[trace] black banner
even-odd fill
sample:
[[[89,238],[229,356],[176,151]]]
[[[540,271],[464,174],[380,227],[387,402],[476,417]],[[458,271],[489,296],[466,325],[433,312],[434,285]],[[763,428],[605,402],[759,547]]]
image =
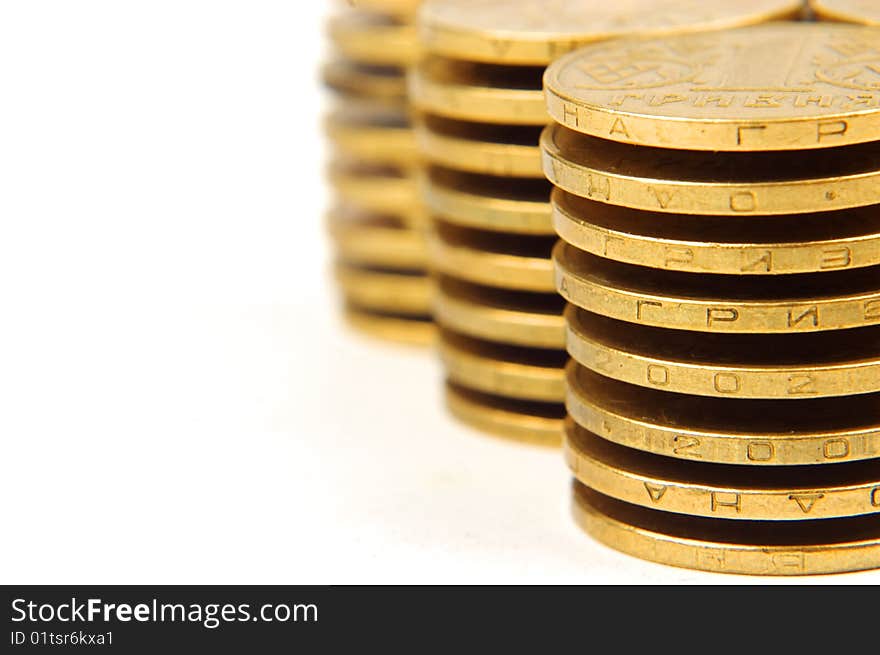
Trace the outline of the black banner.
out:
[[[837,653],[844,642],[856,650],[866,634],[872,641],[877,608],[875,588],[809,587],[478,587],[80,587],[1,587],[5,632],[0,640],[0,652],[17,653],[69,652],[172,653],[230,652],[247,653],[335,652],[353,650],[408,652],[442,647],[457,654],[478,643],[493,645],[493,653],[504,644],[541,653],[564,647],[580,650],[607,649],[631,653],[637,646],[654,649],[666,643],[680,650],[687,646],[705,651],[760,647],[758,653],[775,644],[790,652],[803,643],[811,653],[826,645]]]

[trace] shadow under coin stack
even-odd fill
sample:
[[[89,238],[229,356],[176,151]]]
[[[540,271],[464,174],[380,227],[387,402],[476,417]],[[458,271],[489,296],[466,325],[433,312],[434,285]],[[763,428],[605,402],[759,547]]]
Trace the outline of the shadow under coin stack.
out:
[[[365,0],[354,4],[359,8],[342,11],[330,20],[329,33],[336,55],[324,68],[325,83],[336,92],[335,105],[326,119],[326,129],[335,154],[328,173],[337,200],[327,219],[336,250],[336,277],[345,300],[347,318],[355,328],[382,338],[412,343],[428,343],[434,335],[430,317],[431,293],[423,231],[424,216],[416,188],[415,173],[418,157],[406,96],[405,69],[416,60],[417,41],[413,24],[417,1]]]
[[[593,46],[551,65],[545,79],[549,112],[559,123],[542,134],[545,172],[554,184],[554,221],[562,240],[554,252],[557,286],[570,303],[566,311],[568,347],[566,457],[574,476],[574,513],[581,526],[601,542],[633,555],[678,566],[719,572],[786,575],[835,572],[880,567],[880,204],[880,30],[835,24],[780,23],[715,34]]]
[[[424,179],[424,198],[433,222],[428,254],[436,277],[435,317],[441,328],[441,353],[447,374],[447,405],[459,419],[484,431],[527,442],[558,446],[563,434],[565,337],[562,302],[554,288],[551,253],[555,241],[548,202],[551,188],[543,177],[539,144],[540,131],[550,120],[544,105],[541,84],[544,69],[553,59],[585,43],[630,33],[705,30],[792,14],[801,5],[791,0],[749,0],[739,3],[699,0],[630,0],[605,6],[590,0],[428,0],[420,13],[419,30],[424,57],[411,76],[411,97],[419,115],[416,130],[421,154],[430,165]]]

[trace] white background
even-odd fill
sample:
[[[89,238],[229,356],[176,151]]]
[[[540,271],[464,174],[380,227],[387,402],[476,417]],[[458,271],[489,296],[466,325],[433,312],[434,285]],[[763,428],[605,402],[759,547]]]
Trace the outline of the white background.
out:
[[[755,582],[751,579],[694,573],[636,561],[591,542],[568,519],[568,475],[559,454],[487,438],[451,422],[441,407],[439,368],[430,353],[380,346],[343,329],[329,277],[322,215],[327,202],[317,67],[325,52],[321,3],[310,0],[6,0],[0,4],[0,365],[0,583],[535,583]],[[874,574],[821,579],[826,582],[880,582]]]

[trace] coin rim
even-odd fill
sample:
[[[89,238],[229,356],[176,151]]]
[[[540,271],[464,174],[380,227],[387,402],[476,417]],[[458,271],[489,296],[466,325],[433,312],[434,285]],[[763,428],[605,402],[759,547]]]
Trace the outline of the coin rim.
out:
[[[444,168],[489,176],[544,179],[540,147],[456,137],[442,134],[433,130],[422,122],[417,122],[415,126],[415,134],[418,150],[426,161]]]
[[[351,304],[346,304],[343,310],[344,319],[352,329],[371,338],[403,345],[426,347],[433,345],[436,339],[436,327],[430,320],[389,315],[360,308]]]
[[[562,314],[547,314],[491,306],[489,298],[485,304],[477,300],[457,298],[447,293],[440,284],[436,286],[433,306],[435,319],[443,327],[470,337],[503,344],[557,350],[565,350],[565,322]]]
[[[777,243],[715,242],[677,239],[643,234],[596,225],[572,212],[561,203],[561,193],[567,193],[557,186],[551,197],[551,209],[555,231],[561,239],[577,249],[605,259],[662,270],[707,274],[764,275],[783,275],[801,273],[816,273],[863,268],[880,265],[880,233],[835,239]],[[791,266],[799,259],[795,253],[802,251],[810,253],[815,249],[830,249],[847,247],[850,251],[850,265],[831,269],[821,267],[822,259],[810,265]],[[773,265],[769,271],[735,265],[733,259],[751,250],[771,253]],[[674,268],[666,265],[661,253],[663,249],[689,250],[693,259],[700,262],[700,266],[682,265]],[[779,251],[790,252],[791,256],[782,259],[789,265],[779,267]],[[614,249],[607,246],[612,239],[615,244]],[[814,257],[800,257],[808,262]],[[858,257],[852,250],[858,248]]]
[[[548,257],[523,256],[518,254],[483,250],[474,246],[450,243],[435,228],[428,232],[427,240],[430,265],[433,269],[455,278],[478,285],[511,290],[554,294],[556,290],[552,260]]]
[[[425,50],[434,53],[452,58],[495,64],[546,66],[562,54],[595,43],[635,34],[658,37],[672,34],[712,32],[798,16],[803,7],[798,0],[790,0],[789,7],[730,19],[724,23],[708,26],[704,23],[672,26],[653,30],[624,30],[616,32],[568,33],[543,33],[525,30],[499,29],[493,33],[486,30],[457,27],[444,23],[442,19],[431,15],[429,2],[425,4],[419,14],[419,36]]]
[[[542,126],[551,121],[545,107],[543,92],[539,89],[512,89],[443,82],[432,80],[425,69],[427,65],[424,61],[412,67],[408,76],[408,92],[413,106],[422,111],[453,119],[494,124]]]
[[[605,107],[576,98],[562,90],[557,76],[571,62],[583,56],[583,51],[573,51],[554,61],[545,71],[543,83],[548,114],[557,123],[579,133],[629,144],[662,148],[706,151],[745,152],[798,150],[818,150],[874,141],[880,128],[880,110],[864,110],[853,112],[841,112],[815,117],[781,118],[752,118],[670,117],[656,116]],[[807,142],[799,141],[793,142],[790,135],[779,141],[752,141],[748,144],[738,143],[738,128],[750,125],[807,128],[814,140]],[[825,143],[815,139],[817,123],[847,120],[847,134],[863,134],[860,138]],[[834,23],[808,23],[793,21],[751,24],[735,30],[756,30],[783,25],[808,25],[810,29],[822,29],[832,25],[831,29],[865,29],[866,26]],[[638,131],[640,138],[625,138],[624,132],[615,129],[617,120],[627,120],[626,132],[632,133]],[[666,35],[667,39],[699,37],[705,33],[694,32]],[[582,111],[590,119],[581,126],[580,115]],[[600,118],[603,129],[587,128],[597,123]],[[568,119],[569,115],[575,116],[574,125]],[[855,131],[852,124],[854,120],[857,124]],[[664,138],[657,136],[663,132]]]
[[[689,428],[679,425],[665,424],[646,418],[631,416],[603,405],[583,392],[577,378],[577,370],[583,368],[598,376],[602,376],[572,359],[566,367],[566,406],[569,416],[579,425],[605,439],[626,447],[686,461],[701,461],[722,464],[764,466],[816,465],[861,461],[880,458],[880,423],[873,427],[855,428],[838,431],[808,432],[771,432],[749,433],[706,428]],[[862,449],[850,447],[846,456],[837,458],[821,456],[827,443],[835,440],[862,440]],[[763,445],[768,443],[773,446],[774,456],[772,460],[750,458],[748,449],[751,444]],[[689,454],[689,445],[678,447],[675,439],[698,439],[701,448],[699,456]],[[792,457],[792,451],[799,456]],[[631,385],[641,389],[641,385]]]
[[[562,254],[567,247],[581,253],[567,242],[561,240],[554,249],[552,256],[557,290],[571,305],[621,321],[638,325],[705,333],[772,334],[795,334],[828,332],[880,325],[880,315],[875,318],[865,316],[865,310],[869,305],[880,301],[880,287],[877,291],[821,298],[757,300],[732,300],[682,295],[663,295],[658,291],[647,292],[636,289],[622,289],[607,282],[587,279],[574,272]],[[837,322],[803,326],[798,322],[794,326],[781,323],[775,313],[783,314],[787,308],[824,308],[827,315],[829,308],[836,307]],[[737,320],[710,322],[707,317],[712,309],[737,310]],[[639,303],[653,303],[651,312],[638,316]],[[856,307],[862,308],[852,316],[861,316],[858,320],[846,315]],[[658,309],[664,309],[662,317],[656,318]]]
[[[446,222],[461,226],[488,231],[540,236],[551,236],[555,234],[552,224],[549,203],[500,197],[496,195],[470,193],[440,184],[425,175],[421,181],[425,201],[430,211]],[[527,219],[514,221],[510,220],[510,216],[518,216]],[[513,208],[509,212],[505,208]]]
[[[690,538],[632,525],[609,515],[589,503],[588,499],[575,486],[572,503],[572,513],[575,523],[589,535],[606,546],[631,556],[671,566],[720,573],[754,575],[814,575],[866,570],[880,567],[880,535],[873,539],[840,543],[789,546],[723,543]],[[797,569],[773,568],[772,556],[795,554],[803,557],[804,566]],[[730,566],[729,554],[736,554],[737,566]],[[709,557],[699,557],[700,552],[709,553]],[[719,560],[728,566],[718,566]]]
[[[610,463],[585,450],[577,442],[577,426],[568,418],[565,425],[563,452],[566,463],[575,479],[599,493],[626,503],[670,513],[738,521],[749,520],[796,521],[871,515],[880,515],[880,506],[870,505],[871,494],[880,488],[880,473],[875,480],[853,484],[841,484],[818,486],[763,488],[745,485],[738,486],[688,481],[688,469],[700,463],[672,460],[681,470],[680,476],[647,474],[638,470],[638,466],[624,467],[624,462]],[[723,503],[731,496],[738,496],[738,509],[720,514],[711,510],[712,497],[720,496]],[[822,495],[821,502],[817,502],[805,513],[793,496],[809,496]],[[866,503],[871,508],[853,512],[854,508],[833,510],[836,505],[855,506]],[[664,489],[660,501],[654,501],[649,485]],[[781,500],[780,507],[788,507],[786,501],[791,503],[791,514],[767,506]],[[660,455],[641,453],[648,457],[663,459]],[[590,434],[590,438],[601,439],[598,435]],[[855,496],[861,496],[861,504]]]
[[[863,207],[877,204],[876,188],[880,183],[880,169],[834,177],[779,181],[738,183],[720,182],[710,183],[677,179],[653,179],[598,169],[567,159],[554,139],[555,134],[568,128],[559,124],[551,124],[543,131],[541,137],[542,160],[545,176],[557,187],[573,195],[614,205],[653,212],[713,216],[787,215]],[[734,198],[749,195],[754,209],[745,210],[734,205]],[[664,194],[671,199],[664,204],[658,199]],[[820,195],[825,204],[816,200]]]
[[[484,434],[526,444],[557,449],[561,446],[563,435],[563,420],[536,416],[525,413],[517,413],[484,405],[463,396],[448,382],[445,386],[445,401],[448,410],[458,421]]]

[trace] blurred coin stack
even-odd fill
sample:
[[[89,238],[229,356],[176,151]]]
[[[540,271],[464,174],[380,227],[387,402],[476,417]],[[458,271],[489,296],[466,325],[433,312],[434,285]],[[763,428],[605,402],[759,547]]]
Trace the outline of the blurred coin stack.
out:
[[[484,431],[529,442],[558,446],[563,433],[565,340],[562,299],[555,292],[550,255],[555,239],[549,205],[550,186],[542,174],[539,140],[541,130],[550,120],[543,101],[541,80],[546,66],[559,56],[589,42],[631,33],[707,30],[794,14],[801,6],[796,0],[626,0],[605,5],[589,0],[427,0],[420,14],[419,31],[424,58],[411,75],[410,93],[419,115],[416,128],[420,151],[429,165],[423,180],[423,197],[431,216],[430,265],[437,274],[434,310],[441,332],[441,352],[447,376],[447,402],[452,412],[465,422]]]
[[[573,359],[567,370],[566,458],[574,475],[574,512],[579,523],[598,540],[630,554],[678,566],[722,572],[781,575],[836,572],[880,566],[880,110],[880,30],[835,24],[778,23],[703,36],[673,36],[654,41],[625,41],[583,49],[553,64],[545,77],[547,107],[557,123],[542,134],[544,170],[556,187],[552,201],[555,227],[563,240],[554,251],[557,287],[566,299],[567,347]]]
[[[430,281],[426,271],[427,258],[422,227],[424,220],[416,188],[415,173],[418,157],[409,115],[405,80],[406,68],[415,62],[418,50],[413,18],[418,4],[417,0],[356,0],[351,8],[339,10],[329,23],[329,33],[334,55],[324,68],[324,82],[335,92],[334,105],[326,120],[326,130],[334,151],[329,174],[336,202],[327,219],[336,251],[335,273],[344,298],[347,318],[354,327],[383,338],[414,343],[428,343],[434,334],[430,316]]]
[[[880,3],[876,0],[810,0],[809,5],[816,17],[821,20],[848,22],[869,25],[880,26]]]

